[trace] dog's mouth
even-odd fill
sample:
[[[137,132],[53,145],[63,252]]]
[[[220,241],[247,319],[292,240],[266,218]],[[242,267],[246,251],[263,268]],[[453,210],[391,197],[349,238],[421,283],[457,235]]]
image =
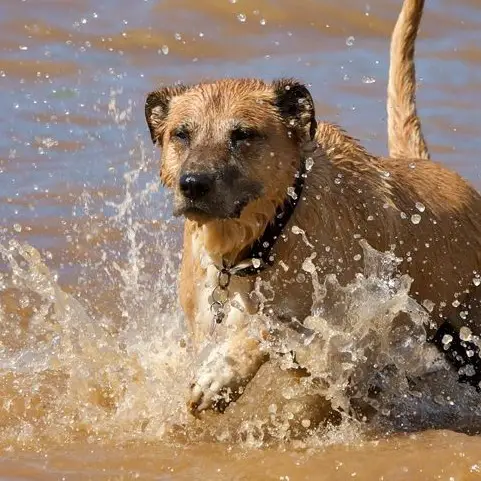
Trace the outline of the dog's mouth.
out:
[[[218,217],[213,215],[205,209],[195,206],[186,206],[174,210],[174,216],[183,216],[188,219],[202,224],[214,219]]]
[[[174,209],[173,216],[183,216],[190,220],[191,220],[201,223],[205,223],[209,221],[215,220],[236,219],[240,217],[244,208],[247,206],[252,199],[249,197],[244,198],[246,199],[237,200],[228,208],[222,205],[211,205],[205,202],[196,202],[185,200]]]

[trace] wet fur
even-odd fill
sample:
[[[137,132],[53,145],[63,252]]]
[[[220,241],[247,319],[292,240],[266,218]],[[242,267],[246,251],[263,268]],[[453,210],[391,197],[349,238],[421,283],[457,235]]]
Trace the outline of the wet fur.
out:
[[[300,164],[301,157],[312,159],[313,165],[308,173],[303,193],[282,239],[275,245],[276,264],[260,274],[261,279],[269,282],[276,295],[274,301],[265,306],[277,319],[289,321],[293,318],[301,321],[310,314],[313,293],[311,279],[299,284],[297,276],[305,259],[311,256],[321,279],[327,274],[335,273],[341,282],[349,282],[362,268],[360,238],[379,251],[393,250],[402,260],[399,270],[413,277],[411,293],[421,303],[428,301],[435,306],[432,312],[433,328],[448,316],[456,327],[467,325],[478,333],[477,315],[479,293],[473,292],[473,276],[481,270],[481,196],[457,174],[430,160],[415,107],[414,46],[424,1],[406,0],[393,34],[388,100],[388,126],[390,158],[375,157],[335,125],[314,120],[312,98],[302,90],[302,98],[308,98],[308,107],[300,109],[284,97],[286,85],[301,88],[297,81],[285,80],[273,84],[253,79],[234,80],[228,79],[187,87],[166,88],[150,94],[145,109],[153,141],[163,144],[161,178],[178,195],[178,177],[188,161],[171,140],[170,132],[180,123],[192,118],[205,130],[200,152],[205,154],[194,156],[198,163],[187,168],[218,169],[226,157],[219,157],[222,119],[238,117],[268,132],[261,156],[250,158],[248,150],[242,167],[249,179],[262,183],[262,195],[244,208],[239,218],[220,219],[186,219],[184,231],[184,248],[180,280],[180,298],[195,341],[200,346],[207,337],[212,319],[209,296],[215,286],[217,271],[214,266],[224,259],[234,263],[243,258],[246,249],[261,235],[281,204]],[[254,278],[235,278],[230,285],[230,295],[242,309],[231,308],[226,323],[227,340],[215,348],[202,364],[192,386],[190,406],[194,415],[213,406],[221,393],[230,387],[233,400],[239,387],[250,381],[266,358],[259,346],[265,332],[252,333],[247,326],[254,325],[257,306],[250,294],[254,288]],[[462,321],[452,303],[457,299],[470,313],[468,321]],[[302,229],[306,237],[292,231],[292,225]],[[421,215],[420,224],[412,223],[412,215]],[[426,210],[419,212],[419,202]]]
[[[424,5],[424,0],[410,0],[404,2],[393,32],[391,40],[390,56],[391,60],[389,75],[387,104],[388,118],[388,136],[389,156],[397,158],[418,158],[429,159],[430,157],[417,112],[415,99],[416,89],[415,66],[414,62],[415,42],[422,16]]]

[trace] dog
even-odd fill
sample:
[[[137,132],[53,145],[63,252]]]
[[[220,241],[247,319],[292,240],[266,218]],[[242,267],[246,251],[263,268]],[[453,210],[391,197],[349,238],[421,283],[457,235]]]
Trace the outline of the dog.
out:
[[[264,314],[302,329],[302,321],[311,313],[313,290],[310,280],[298,280],[305,260],[310,259],[320,279],[333,273],[341,283],[349,282],[363,269],[361,239],[380,252],[391,251],[402,260],[398,271],[412,277],[411,295],[429,311],[431,337],[444,337],[440,327],[447,326],[455,332],[462,329],[474,336],[480,333],[480,296],[475,284],[481,269],[481,195],[456,173],[431,160],[415,105],[415,44],[425,0],[405,0],[392,35],[387,107],[389,158],[376,157],[336,125],[316,120],[314,102],[306,86],[293,78],[267,82],[256,79],[226,79],[189,86],[179,85],[161,88],[147,95],[145,113],[152,141],[162,148],[160,177],[164,185],[173,192],[174,215],[185,217],[179,297],[195,344],[200,345],[209,334],[213,323],[223,323],[229,333],[200,364],[189,394],[189,409],[195,416],[208,409],[220,410],[237,398],[267,358],[260,342],[271,334],[255,321],[261,305],[254,294],[256,281],[268,281],[275,296],[262,304]],[[451,356],[459,361],[459,352]]]

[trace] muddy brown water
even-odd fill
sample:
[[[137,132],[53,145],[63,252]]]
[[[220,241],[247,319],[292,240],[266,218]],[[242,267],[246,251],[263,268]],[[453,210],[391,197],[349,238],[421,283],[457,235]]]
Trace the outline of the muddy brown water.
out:
[[[156,153],[152,150],[143,118],[144,94],[159,84],[230,76],[297,77],[310,84],[319,117],[339,123],[375,153],[386,153],[385,98],[389,36],[401,3],[397,0],[344,1],[312,0],[297,2],[286,0],[146,0],[133,3],[125,0],[0,0],[0,244],[4,249],[0,258],[0,392],[0,477],[6,480],[237,479],[262,480],[481,480],[481,437],[454,432],[467,429],[452,422],[440,430],[411,429],[417,433],[366,434],[357,426],[311,435],[310,440],[265,441],[255,430],[255,421],[239,421],[224,432],[218,431],[228,415],[209,417],[211,437],[204,439],[202,420],[186,431],[178,427],[193,422],[184,411],[183,398],[188,381],[183,374],[183,331],[175,294],[176,268],[178,263],[180,222],[170,218],[169,196],[158,186]],[[428,0],[418,48],[419,110],[433,157],[451,166],[478,187],[481,183],[481,11],[476,0]],[[36,249],[22,251],[25,242]],[[172,425],[183,432],[172,435]]]

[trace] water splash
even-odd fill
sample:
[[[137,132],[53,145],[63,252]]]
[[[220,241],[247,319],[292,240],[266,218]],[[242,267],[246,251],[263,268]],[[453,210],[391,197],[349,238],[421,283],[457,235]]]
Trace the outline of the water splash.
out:
[[[46,263],[52,257],[14,239],[0,238],[0,387],[3,396],[0,408],[1,446],[37,446],[42,442],[67,442],[79,439],[122,442],[180,439],[184,441],[211,440],[255,446],[287,442],[318,446],[333,442],[347,442],[373,428],[408,430],[429,427],[473,428],[481,418],[479,396],[470,387],[458,385],[455,374],[426,342],[427,311],[409,296],[410,278],[396,274],[397,259],[391,253],[380,253],[363,243],[364,273],[343,287],[333,275],[320,280],[311,256],[304,261],[302,276],[310,276],[314,291],[314,303],[311,316],[304,320],[304,329],[295,330],[266,317],[263,321],[279,335],[263,347],[272,355],[236,403],[228,408],[220,423],[218,414],[206,413],[200,422],[188,415],[185,404],[188,386],[198,361],[192,351],[177,299],[176,285],[180,254],[180,225],[165,214],[171,211],[170,201],[152,180],[153,162],[140,139],[130,153],[136,167],[113,168],[122,174],[123,193],[99,206],[87,190],[80,195],[72,216],[86,220],[73,230],[90,241],[105,236],[104,242],[94,243],[79,267],[78,284],[70,293]],[[122,110],[117,101],[118,92],[113,90],[107,111],[123,132],[131,117],[132,103]],[[100,290],[104,291],[116,309],[108,310],[96,306]],[[268,284],[261,291],[269,292]]]
[[[169,200],[155,198],[158,187],[155,182],[144,182],[142,176],[150,161],[140,142],[137,151],[130,153],[137,159],[136,168],[124,174],[125,191],[120,202],[109,202],[104,206],[112,213],[107,221],[109,228],[121,233],[120,241],[101,244],[102,254],[93,256],[80,266],[79,281],[88,292],[89,281],[95,280],[91,294],[80,301],[62,289],[57,275],[49,270],[36,249],[15,240],[0,239],[0,319],[3,329],[0,345],[0,380],[4,401],[0,409],[0,423],[4,428],[0,442],[18,444],[39,443],[41,439],[62,442],[80,437],[128,440],[140,436],[157,438],[168,423],[182,422],[184,411],[185,382],[179,382],[178,378],[187,379],[190,364],[182,317],[178,308],[175,281],[179,258],[174,247],[177,242],[172,224],[153,211],[152,200],[156,202],[156,210]],[[73,216],[87,218],[87,224],[82,224],[82,236],[99,231],[99,213],[95,211],[95,203],[85,191],[80,197]],[[99,284],[112,294],[112,301],[117,304],[118,317],[108,317],[93,306]]]
[[[0,316],[5,329],[0,357],[0,381],[4,398],[0,416],[4,430],[2,443],[38,443],[39,439],[64,442],[77,439],[154,440],[182,435],[191,440],[210,439],[260,446],[271,440],[285,441],[309,433],[310,444],[345,441],[363,431],[362,425],[351,416],[358,407],[364,413],[367,407],[383,419],[384,426],[391,413],[406,426],[416,424],[409,416],[409,403],[404,395],[402,415],[396,397],[406,392],[432,421],[435,413],[432,402],[423,402],[407,380],[434,372],[446,374],[425,342],[426,311],[409,297],[410,278],[395,275],[396,258],[389,254],[380,254],[364,243],[365,272],[348,285],[342,287],[332,275],[321,283],[306,260],[305,271],[311,274],[317,297],[312,315],[303,323],[310,333],[308,337],[284,326],[275,325],[279,333],[277,340],[265,347],[272,353],[272,360],[264,366],[237,403],[229,408],[219,424],[217,414],[207,413],[201,422],[192,420],[185,410],[186,389],[195,365],[171,283],[165,281],[176,268],[165,248],[165,232],[152,237],[136,219],[136,204],[146,193],[134,194],[133,187],[140,177],[137,172],[126,173],[125,201],[111,206],[117,211],[110,221],[124,228],[128,261],[123,267],[105,258],[103,267],[114,266],[121,282],[122,321],[94,318],[88,314],[88,300],[79,301],[60,288],[56,274],[50,272],[35,248],[12,240],[0,246],[0,255],[8,269],[1,279],[0,292],[4,301]],[[161,265],[162,274],[150,278],[143,271],[152,250],[145,250],[149,240],[167,257]],[[323,423],[327,408],[326,399],[337,411],[338,419],[329,415],[329,420],[342,426],[327,428]],[[310,371],[311,376],[292,376],[294,350],[298,364]],[[438,411],[443,403],[433,394]],[[463,410],[458,398],[457,413],[462,416]],[[467,387],[468,396],[474,404],[475,398]],[[436,385],[432,383],[427,388],[436,392]],[[170,304],[162,301],[170,296]]]

